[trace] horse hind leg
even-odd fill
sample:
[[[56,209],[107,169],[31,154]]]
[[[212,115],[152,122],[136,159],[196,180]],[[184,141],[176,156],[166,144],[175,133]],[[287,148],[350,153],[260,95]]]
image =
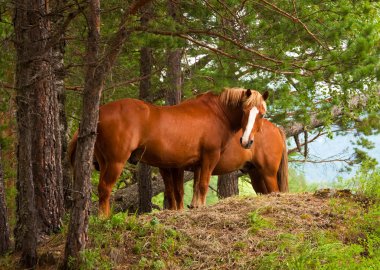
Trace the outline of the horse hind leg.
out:
[[[206,204],[206,198],[210,181],[211,175],[211,170],[206,170],[202,172],[201,171],[201,176],[199,182],[199,200],[200,206],[205,206]]]
[[[252,186],[256,194],[268,194],[268,193],[263,177],[254,169],[252,169],[248,171],[248,173],[250,177]]]
[[[266,186],[268,193],[276,192],[280,192],[280,190],[277,181],[277,175],[275,174],[269,174],[264,177],[264,182]]]
[[[200,168],[196,168],[194,171],[193,188],[193,195],[191,203],[188,207],[191,208],[195,208],[199,206],[200,204],[199,200],[200,196],[199,188],[200,174]]]
[[[279,187],[277,181],[277,175],[275,171],[273,170],[253,169],[255,170],[250,171],[249,174],[251,178],[252,184],[254,188],[256,193],[268,194],[274,192],[279,192]]]
[[[164,200],[166,200],[167,204],[166,206],[164,201],[164,208],[171,210],[176,210],[177,208],[176,204],[175,189],[173,181],[173,177],[171,169],[166,169],[160,168],[160,173],[163,179],[165,187],[164,194]]]
[[[219,152],[217,153],[211,153],[208,155],[203,157],[203,161],[201,167],[199,181],[198,185],[199,187],[199,200],[200,206],[205,206],[206,204],[206,198],[209,186],[211,175],[212,172],[220,158],[220,154]]]
[[[99,200],[99,215],[103,217],[110,217],[110,197],[113,187],[120,175],[124,167],[124,163],[120,162],[116,162],[114,163],[107,163],[100,167],[101,172],[100,174],[100,178],[98,186]]]

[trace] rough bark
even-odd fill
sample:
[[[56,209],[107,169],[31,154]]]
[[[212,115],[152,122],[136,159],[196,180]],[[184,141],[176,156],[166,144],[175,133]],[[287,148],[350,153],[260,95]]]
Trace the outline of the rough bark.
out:
[[[167,72],[168,70],[167,78],[168,88],[166,91],[165,95],[166,105],[172,105],[178,104],[181,102],[182,86],[181,62],[182,56],[182,50],[178,49],[172,50],[169,49],[167,55]],[[169,205],[167,199],[165,195],[164,202],[164,206],[165,210]],[[173,8],[173,5],[171,1],[169,1],[169,15]]]
[[[167,56],[167,76],[168,88],[166,94],[166,101],[168,105],[173,105],[177,104],[181,102],[182,86],[183,85],[181,68],[182,52],[183,51],[180,47],[176,49],[168,49]],[[181,16],[179,13],[179,6],[177,2],[170,0],[168,2],[168,15],[172,17],[174,21],[181,22]]]
[[[50,58],[44,47],[47,41],[47,16],[40,16],[46,14],[45,5],[41,5],[41,1],[17,0],[15,3],[15,15],[14,19],[15,35],[15,43],[17,59],[16,61],[17,117],[18,143],[17,156],[18,162],[16,187],[18,191],[16,201],[17,206],[16,213],[17,220],[15,230],[15,249],[21,251],[21,263],[26,267],[34,267],[37,260],[37,213],[35,205],[35,188],[33,180],[32,147],[32,128],[35,130],[33,118],[37,112],[34,110],[35,102],[35,94],[39,89],[44,90],[46,86],[50,73],[46,74],[42,71],[46,71],[45,67]]]
[[[123,16],[120,27],[105,50],[105,55],[99,56],[100,26],[100,0],[89,0],[88,23],[89,29],[87,46],[85,83],[83,99],[83,112],[79,129],[75,163],[74,168],[74,201],[69,225],[69,229],[65,249],[64,264],[64,268],[77,268],[80,257],[80,252],[84,250],[86,246],[88,234],[88,220],[90,208],[90,193],[91,189],[90,180],[91,175],[93,154],[96,135],[100,98],[105,79],[115,62],[128,35],[125,26],[129,18],[133,15],[144,5],[150,1],[142,0],[134,2]],[[77,263],[69,265],[69,258],[73,258]]]
[[[57,170],[58,179],[62,179],[62,189],[64,205],[66,209],[70,208],[72,201],[72,196],[71,192],[73,183],[72,182],[72,173],[70,162],[67,156],[68,140],[69,140],[68,131],[68,127],[65,110],[66,98],[66,92],[64,80],[66,73],[64,62],[65,47],[64,34],[57,36],[57,40],[52,48],[53,52],[53,62],[54,88],[57,95],[58,110],[57,114],[59,126],[56,136],[60,138],[61,147],[56,148],[57,161],[60,160]],[[62,11],[67,0],[55,0],[53,9],[55,10],[53,15],[54,29],[56,34],[62,32],[65,27],[65,18]]]
[[[18,141],[17,158],[18,162],[16,187],[18,192],[16,199],[16,226],[14,231],[15,243],[15,250],[21,251],[21,264],[27,267],[33,267],[37,261],[37,227],[36,214],[32,168],[31,145],[31,128],[30,109],[27,101],[30,97],[27,89],[23,86],[20,78],[24,78],[20,75],[25,73],[18,63],[16,74],[16,83],[19,87],[18,94],[16,102],[18,107],[17,113],[18,135]]]
[[[51,63],[45,62],[38,67],[39,71],[46,76],[42,79],[37,87],[33,89],[34,93],[34,99],[32,115],[33,129],[32,136],[33,176],[35,191],[35,198],[38,218],[37,219],[39,232],[48,234],[58,231],[61,225],[61,221],[63,214],[63,201],[62,178],[61,155],[61,144],[59,128],[58,108],[57,93],[55,92],[53,83],[54,79]],[[52,51],[44,56],[52,58]]]
[[[58,94],[56,87],[62,87],[63,80],[56,82],[56,78],[54,72],[54,68],[56,60],[53,49],[50,45],[52,34],[52,21],[47,18],[40,35],[44,41],[41,43],[41,55],[43,59],[48,59],[51,61],[43,61],[38,69],[41,75],[40,87],[34,89],[35,103],[33,115],[34,126],[34,132],[32,133],[33,176],[35,187],[35,196],[38,215],[37,221],[40,232],[48,234],[58,231],[61,226],[62,219],[64,211],[63,204],[62,170],[61,161],[61,143],[59,119]],[[42,11],[46,14],[50,13],[49,6],[49,1],[46,2]]]
[[[2,161],[1,154],[2,156],[1,143],[0,145],[0,255],[2,255],[7,252],[10,248],[10,235],[9,226],[7,220],[7,210],[5,198],[4,177],[2,166]]]
[[[84,250],[86,246],[88,235],[88,224],[90,204],[91,186],[90,179],[91,175],[93,154],[96,137],[96,132],[100,99],[103,83],[102,77],[99,76],[97,68],[98,64],[98,57],[100,34],[100,0],[93,0],[89,2],[88,21],[89,29],[87,47],[87,67],[85,77],[85,84],[83,100],[83,110],[79,130],[75,164],[74,166],[73,203],[65,251],[64,264],[64,268],[77,268],[80,262],[80,252]],[[69,264],[70,257],[76,261],[72,264]]]
[[[152,211],[152,201],[151,203],[152,195],[152,186],[151,171],[151,167],[148,165],[143,163],[139,163],[138,168],[137,176],[138,180],[139,201],[139,205],[138,212],[141,213],[148,213]]]
[[[20,31],[19,35],[15,42],[16,48],[19,52],[23,51],[23,58],[19,58],[20,64],[20,69],[26,69],[27,77],[20,78],[22,86],[30,94],[28,102],[32,132],[31,133],[32,178],[35,190],[34,196],[37,213],[37,222],[38,234],[49,234],[56,231],[60,228],[63,214],[62,173],[61,162],[61,143],[59,133],[57,92],[55,90],[53,68],[54,61],[51,44],[52,30],[52,23],[51,18],[46,15],[50,13],[49,6],[49,2],[41,0],[25,1],[19,0],[20,8],[16,10],[15,20],[23,16],[24,23],[20,28],[16,27],[14,31]],[[26,9],[26,14],[23,13],[20,9]]]
[[[151,167],[146,164],[140,163],[138,166],[137,174],[136,174],[139,191],[139,206],[138,213],[147,213],[152,211],[152,204],[151,200],[152,198]],[[144,100],[148,97],[151,90],[151,76],[153,63],[152,50],[146,47],[142,47],[140,51],[140,76],[146,78],[140,82],[139,91],[139,98]],[[141,26],[146,26],[150,20],[151,14],[151,9],[150,5],[146,5],[142,11],[141,22]]]
[[[173,105],[181,103],[182,85],[181,60],[182,58],[182,49],[176,49],[174,50],[169,50],[168,53],[168,64],[167,62],[168,70],[168,84],[169,86],[166,93],[166,101],[168,105]]]
[[[237,172],[231,172],[233,173],[218,176],[217,191],[219,199],[220,198],[225,198],[237,195],[239,194]]]

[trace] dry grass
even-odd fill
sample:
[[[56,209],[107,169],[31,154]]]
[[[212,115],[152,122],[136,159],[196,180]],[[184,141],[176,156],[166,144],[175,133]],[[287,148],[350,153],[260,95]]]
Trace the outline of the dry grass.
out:
[[[363,206],[353,201],[354,197],[349,193],[343,196],[321,192],[317,194],[306,193],[302,194],[276,194],[254,197],[238,197],[225,199],[213,206],[179,212],[167,210],[126,220],[133,225],[105,229],[103,224],[94,231],[100,240],[90,239],[90,249],[98,251],[98,255],[113,265],[111,269],[257,269],[256,259],[277,250],[281,237],[295,235],[307,238],[312,236],[313,232],[326,232],[333,233],[344,242],[351,241],[346,217],[359,216],[365,211],[366,204]],[[63,254],[64,242],[63,234],[52,238],[39,248],[42,257],[40,269],[56,269],[59,261]]]
[[[282,234],[290,234],[309,233],[317,229],[335,229],[339,227],[341,222],[338,216],[332,213],[328,199],[318,197],[308,194],[274,194],[265,196],[242,198],[228,198],[213,206],[199,209],[180,212],[164,211],[154,215],[161,223],[174,229],[185,235],[188,242],[178,253],[179,257],[190,258],[193,263],[188,269],[232,269],[249,267],[252,259],[275,249],[278,236]],[[249,221],[249,216],[251,212],[256,212],[271,224],[255,233],[251,233],[251,225]],[[149,221],[152,216],[144,216],[142,220]],[[178,269],[183,267],[178,265]]]

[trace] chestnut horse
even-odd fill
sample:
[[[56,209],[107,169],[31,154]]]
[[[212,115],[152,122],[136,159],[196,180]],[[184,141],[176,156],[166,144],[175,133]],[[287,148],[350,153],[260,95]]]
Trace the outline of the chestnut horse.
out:
[[[120,175],[125,163],[133,154],[133,158],[150,165],[162,168],[179,168],[184,169],[190,167],[199,169],[200,203],[204,206],[211,173],[216,165],[225,146],[239,129],[243,129],[243,133],[239,143],[242,147],[249,148],[253,141],[252,136],[258,129],[254,123],[258,113],[266,110],[265,100],[269,92],[265,92],[263,96],[257,91],[238,88],[229,88],[223,90],[220,96],[209,92],[174,106],[156,106],[140,100],[132,99],[124,99],[106,104],[99,109],[99,120],[94,151],[94,156],[100,167],[100,177],[98,186],[99,198],[99,215],[110,216],[110,205],[109,201],[112,188]],[[70,143],[68,152],[71,158],[71,164],[74,162],[77,139],[76,133]]]
[[[267,194],[273,192],[288,192],[288,165],[286,143],[286,138],[282,129],[265,119],[255,121],[261,125],[260,131],[255,134],[253,145],[248,149],[243,149],[240,145],[239,141],[242,134],[241,130],[237,133],[227,145],[212,173],[214,175],[220,175],[229,173],[240,169],[249,174],[252,185],[256,193]],[[183,209],[183,178],[178,178],[183,176],[183,172],[177,168],[168,169],[166,168],[160,168],[160,172],[165,183],[165,195],[168,201],[168,209]],[[194,190],[192,203],[189,207],[196,207],[200,189],[199,182],[199,170],[194,170]],[[176,177],[171,177],[173,173]]]

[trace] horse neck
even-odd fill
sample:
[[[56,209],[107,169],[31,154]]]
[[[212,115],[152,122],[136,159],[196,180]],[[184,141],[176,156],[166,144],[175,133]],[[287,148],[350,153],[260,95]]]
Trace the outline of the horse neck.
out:
[[[234,106],[223,104],[222,104],[219,100],[218,105],[220,109],[220,113],[222,114],[225,121],[228,125],[232,131],[236,132],[240,129],[242,128],[241,125],[243,114],[242,108],[238,106]]]

